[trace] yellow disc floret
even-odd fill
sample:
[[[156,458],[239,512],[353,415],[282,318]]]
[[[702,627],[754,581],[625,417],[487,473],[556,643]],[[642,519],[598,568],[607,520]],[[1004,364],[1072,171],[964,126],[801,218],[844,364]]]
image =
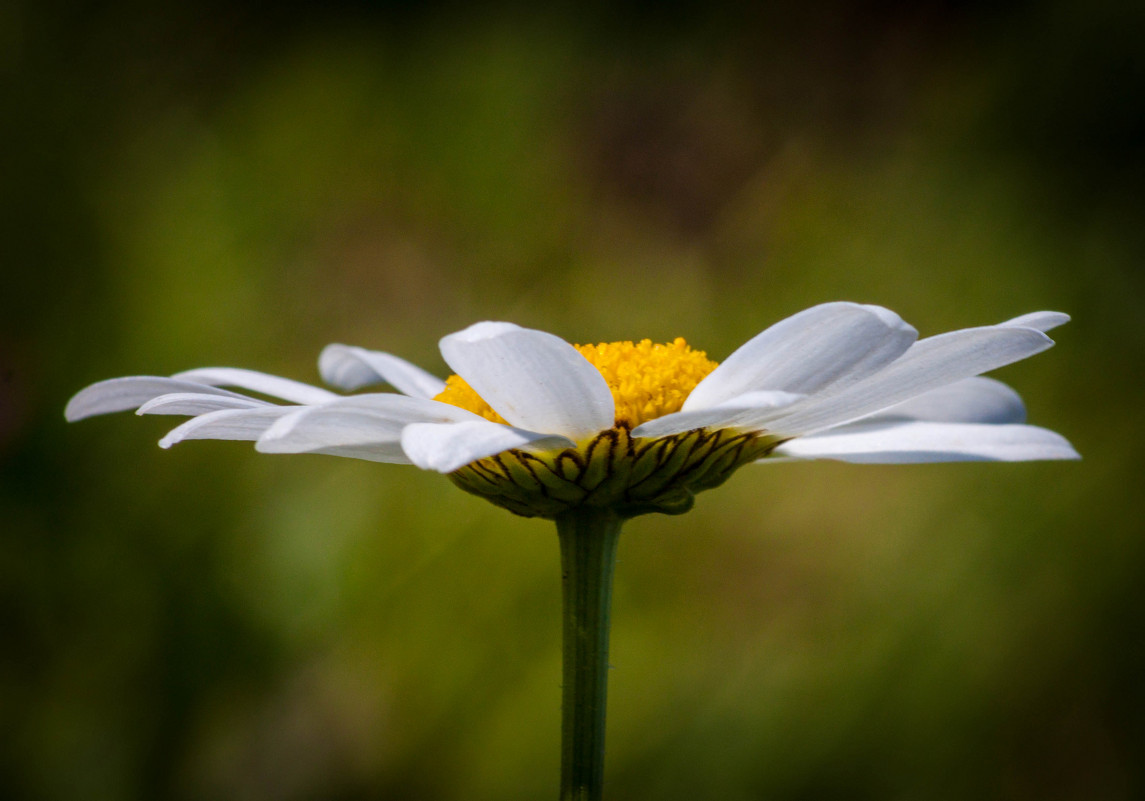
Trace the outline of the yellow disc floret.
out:
[[[615,423],[634,427],[644,422],[679,410],[695,386],[717,366],[704,352],[691,349],[683,338],[676,338],[672,343],[656,345],[647,339],[634,343],[629,341],[576,346],[578,351],[602,373],[612,393],[616,409]]]
[[[704,352],[691,349],[683,338],[676,338],[673,342],[665,344],[653,343],[647,339],[635,343],[628,341],[575,346],[580,353],[599,370],[609,386],[616,408],[615,424],[632,428],[646,421],[677,411],[697,384],[717,366]],[[434,399],[466,409],[497,423],[506,423],[460,376],[453,375],[448,378],[446,388]]]
[[[461,377],[455,374],[449,376],[446,380],[446,386],[444,390],[434,397],[434,400],[453,405],[475,413],[493,422],[507,424],[505,420]]]

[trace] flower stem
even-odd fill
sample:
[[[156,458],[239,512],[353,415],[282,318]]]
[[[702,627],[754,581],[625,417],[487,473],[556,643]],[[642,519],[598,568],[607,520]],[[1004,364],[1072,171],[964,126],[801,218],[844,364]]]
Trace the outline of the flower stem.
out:
[[[563,600],[563,659],[561,801],[599,801],[602,796],[611,593],[617,546],[622,519],[608,509],[578,507],[556,518],[561,551]]]

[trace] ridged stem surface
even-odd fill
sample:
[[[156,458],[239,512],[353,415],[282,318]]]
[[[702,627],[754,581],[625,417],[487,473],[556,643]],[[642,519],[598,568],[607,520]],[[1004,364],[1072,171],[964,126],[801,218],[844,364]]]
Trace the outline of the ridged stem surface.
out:
[[[563,659],[561,801],[598,801],[602,798],[611,595],[617,545],[622,519],[609,510],[582,506],[556,518],[561,552],[563,599]]]

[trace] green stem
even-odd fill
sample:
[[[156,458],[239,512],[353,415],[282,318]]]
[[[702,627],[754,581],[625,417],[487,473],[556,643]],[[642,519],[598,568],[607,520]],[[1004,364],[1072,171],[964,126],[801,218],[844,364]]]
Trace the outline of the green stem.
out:
[[[561,550],[563,597],[563,659],[561,801],[599,801],[602,796],[611,593],[616,551],[622,520],[609,510],[579,507],[556,518]]]

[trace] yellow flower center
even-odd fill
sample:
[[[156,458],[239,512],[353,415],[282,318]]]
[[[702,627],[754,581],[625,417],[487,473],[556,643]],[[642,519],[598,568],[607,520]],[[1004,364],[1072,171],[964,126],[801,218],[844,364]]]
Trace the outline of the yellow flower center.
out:
[[[704,352],[691,349],[682,337],[663,345],[646,339],[636,343],[629,341],[574,346],[604,377],[612,394],[616,410],[615,424],[632,428],[646,421],[678,411],[695,386],[717,366]],[[473,412],[494,422],[507,423],[460,376],[452,375],[447,379],[446,387],[435,399]]]

